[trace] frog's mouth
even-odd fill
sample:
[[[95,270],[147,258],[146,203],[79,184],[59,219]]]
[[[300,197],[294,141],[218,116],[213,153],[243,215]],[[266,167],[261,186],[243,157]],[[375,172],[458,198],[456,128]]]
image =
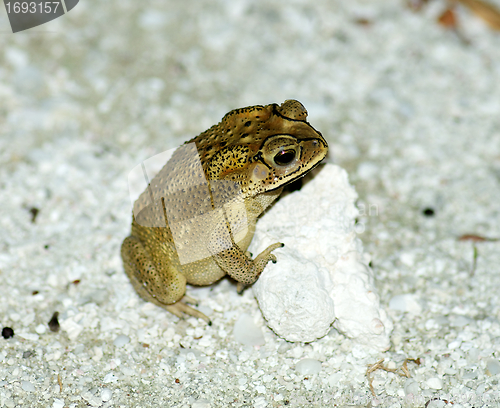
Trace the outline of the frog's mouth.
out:
[[[288,180],[282,185],[279,187],[274,188],[268,191],[274,191],[280,188],[285,187],[304,177],[306,175],[311,171],[315,169],[318,166],[318,164],[319,166],[326,156],[325,154],[325,157],[313,165],[310,169],[305,172],[298,175]]]

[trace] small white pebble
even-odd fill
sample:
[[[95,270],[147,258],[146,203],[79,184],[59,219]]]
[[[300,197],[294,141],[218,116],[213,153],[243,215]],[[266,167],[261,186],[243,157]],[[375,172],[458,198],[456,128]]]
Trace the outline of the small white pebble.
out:
[[[209,408],[211,407],[211,403],[207,400],[205,399],[201,399],[196,401],[191,405],[191,408]]]
[[[387,364],[387,368],[392,369],[396,369],[396,365],[394,361],[389,361]]]
[[[261,394],[265,394],[266,392],[266,387],[263,385],[259,385],[255,387],[256,391]]]
[[[498,360],[493,359],[489,359],[487,362],[487,369],[492,376],[500,373],[500,364]]]
[[[121,370],[124,375],[129,376],[131,377],[135,375],[135,371],[133,369],[126,367],[121,367]]]
[[[408,312],[414,314],[419,314],[422,312],[422,308],[416,297],[412,294],[404,294],[400,295],[397,295],[391,298],[389,305],[390,309],[397,310],[403,312]]]
[[[269,383],[275,379],[276,377],[275,375],[271,375],[267,374],[263,376],[262,379],[265,384],[268,383]]]
[[[426,382],[429,387],[429,388],[437,390],[442,389],[443,384],[441,379],[440,379],[436,377],[431,377],[433,378],[429,378]]]
[[[101,392],[101,398],[103,402],[105,402],[109,401],[112,397],[112,391],[109,389],[108,388],[104,388]]]
[[[104,377],[103,382],[106,383],[116,382],[118,379],[113,373],[109,373]]]
[[[122,347],[130,342],[130,337],[129,337],[125,335],[118,335],[113,342],[113,344],[117,347]]]
[[[58,399],[54,399],[54,401],[52,407],[53,408],[64,408],[65,403],[64,400]]]
[[[333,387],[334,386],[338,386],[343,377],[342,376],[339,372],[333,374],[328,377],[328,384]]]
[[[234,326],[233,333],[235,340],[242,344],[252,346],[263,345],[265,344],[265,340],[263,336],[261,328],[256,325],[250,315],[243,313],[236,322]]]
[[[295,367],[296,371],[303,375],[311,375],[316,374],[320,372],[322,366],[320,361],[314,359],[306,358],[301,360],[297,363]]]
[[[465,316],[462,316],[460,315],[453,319],[453,320],[450,325],[453,327],[463,327],[471,323],[473,320]]]
[[[400,255],[400,261],[405,265],[410,267],[414,266],[415,262],[416,254],[414,253],[405,252]]]
[[[84,329],[83,325],[81,325],[74,320],[75,316],[72,317],[67,319],[60,322],[60,325],[62,329],[63,330],[67,333],[68,337],[72,340],[76,340]]]
[[[169,327],[163,334],[163,338],[167,341],[171,341],[173,338],[175,334],[175,330],[173,327]]]
[[[8,408],[13,408],[15,407],[15,403],[13,399],[11,398],[4,400],[4,406]]]
[[[14,312],[10,314],[10,319],[15,322],[19,321],[21,317],[19,313]]]
[[[256,408],[264,408],[268,406],[267,402],[265,398],[266,397],[257,397],[254,401],[253,407]]]
[[[34,386],[31,382],[27,381],[22,381],[21,384],[23,390],[27,392],[33,392],[35,391],[35,387]]]
[[[88,404],[89,405],[93,407],[100,407],[102,404],[102,402],[100,398],[96,396],[93,395],[90,391],[86,391],[81,394],[81,396]]]
[[[287,342],[282,342],[278,348],[277,352],[280,354],[282,354],[286,352],[292,348],[291,343]]]
[[[39,334],[44,334],[46,331],[46,326],[43,324],[39,324],[35,329],[35,331]]]
[[[33,341],[35,342],[39,340],[39,338],[38,334],[32,333],[20,333],[15,335],[26,340]]]
[[[298,345],[292,349],[292,353],[293,357],[297,359],[301,358],[304,352],[304,350],[302,346],[300,345]]]
[[[407,379],[404,385],[404,389],[405,395],[413,394],[414,395],[418,395],[420,389],[418,384],[414,379],[410,378],[408,379]]]

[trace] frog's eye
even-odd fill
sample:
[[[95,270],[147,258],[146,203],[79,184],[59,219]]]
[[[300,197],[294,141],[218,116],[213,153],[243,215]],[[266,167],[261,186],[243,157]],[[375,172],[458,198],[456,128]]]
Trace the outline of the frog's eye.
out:
[[[280,150],[274,157],[274,161],[277,165],[284,166],[290,164],[296,157],[296,151],[292,149],[287,149],[289,150]]]

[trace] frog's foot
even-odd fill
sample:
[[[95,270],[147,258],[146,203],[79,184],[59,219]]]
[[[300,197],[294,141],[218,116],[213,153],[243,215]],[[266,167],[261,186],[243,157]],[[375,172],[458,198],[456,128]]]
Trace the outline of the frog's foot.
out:
[[[276,263],[277,259],[275,255],[271,253],[275,249],[284,247],[284,243],[276,243],[271,245],[259,254],[253,261],[254,267],[258,271],[259,276],[269,261]]]
[[[182,319],[184,318],[186,314],[194,317],[202,319],[206,321],[208,325],[212,325],[210,318],[201,312],[192,307],[187,305],[186,303],[198,304],[196,300],[190,296],[184,295],[183,299],[173,304],[164,306],[165,309],[178,317]]]
[[[278,248],[284,247],[284,243],[276,243],[269,246],[256,257],[252,260],[250,264],[249,273],[245,275],[239,277],[237,287],[237,293],[241,295],[246,287],[254,283],[258,278],[262,272],[269,261],[276,263],[277,259],[275,255],[271,252]]]
[[[258,255],[252,262],[253,269],[255,276],[254,282],[258,278],[269,261],[276,263],[277,259],[275,255],[271,253],[274,249],[280,248],[285,245],[281,243],[276,243],[271,245]],[[237,292],[240,296],[244,292],[245,288],[249,286],[249,283],[239,281],[237,284]],[[248,251],[244,254],[250,258],[252,256]]]

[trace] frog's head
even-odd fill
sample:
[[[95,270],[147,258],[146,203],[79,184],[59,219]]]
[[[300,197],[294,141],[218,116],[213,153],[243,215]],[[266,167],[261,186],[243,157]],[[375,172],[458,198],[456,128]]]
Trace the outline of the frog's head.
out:
[[[326,156],[328,152],[328,145],[321,133],[317,131],[306,121],[307,111],[300,102],[293,100],[287,100],[280,106],[274,104],[270,122],[270,131],[258,150],[250,159],[250,164],[247,171],[249,183],[261,193],[274,190],[292,182],[301,177],[318,165]]]
[[[195,139],[203,165],[210,180],[227,180],[236,183],[244,196],[248,197],[276,190],[303,176],[321,162],[327,156],[328,146],[322,135],[307,122],[307,111],[299,101],[288,100],[280,105],[255,106],[234,110],[226,115],[221,123]]]

